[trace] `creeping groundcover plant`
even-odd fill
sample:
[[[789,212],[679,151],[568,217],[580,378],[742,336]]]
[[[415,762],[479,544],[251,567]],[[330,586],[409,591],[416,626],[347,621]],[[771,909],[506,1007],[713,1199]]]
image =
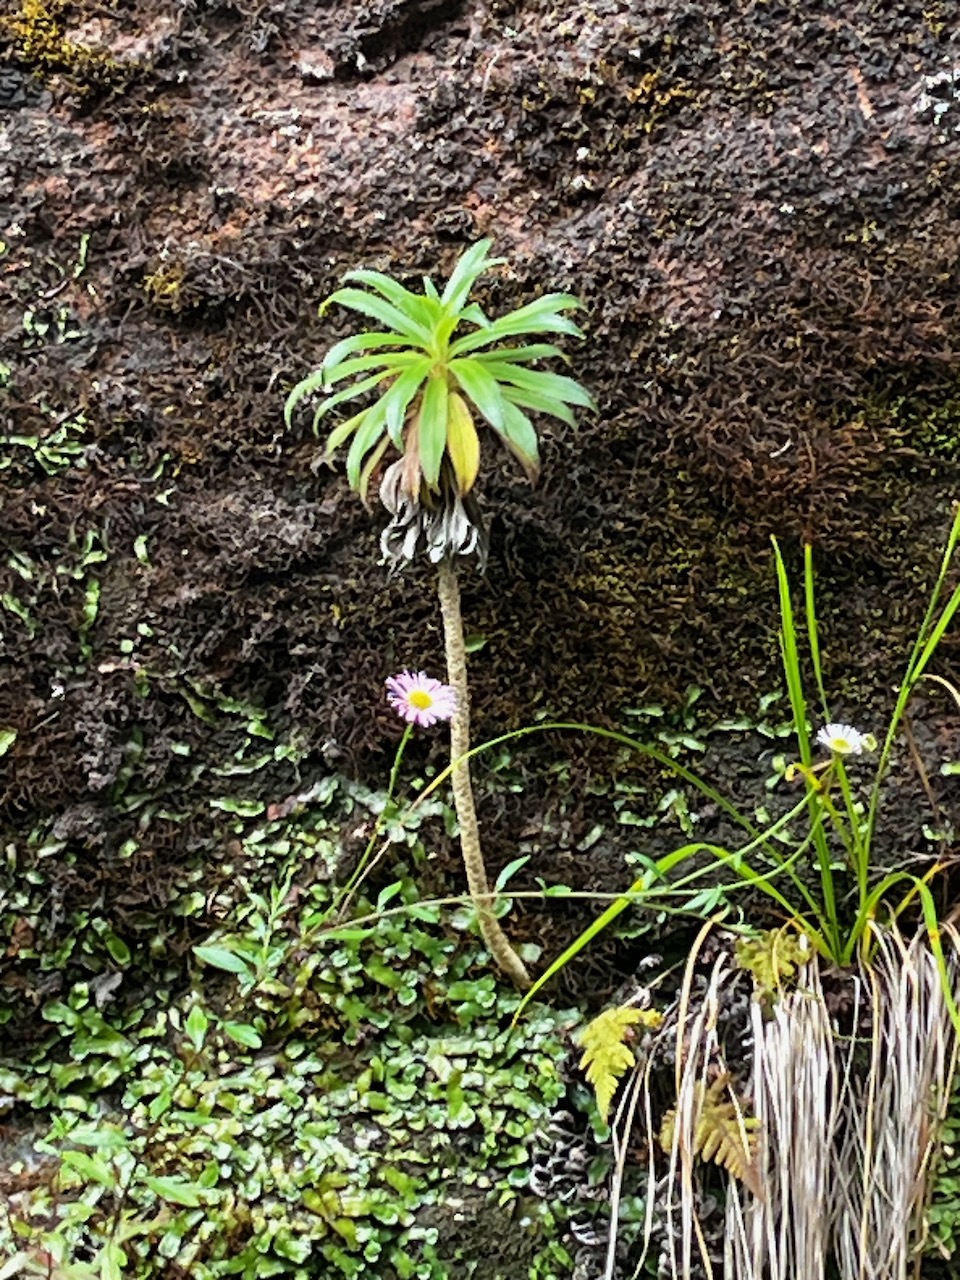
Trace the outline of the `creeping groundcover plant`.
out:
[[[349,443],[346,466],[349,483],[366,502],[370,485],[391,450],[400,455],[381,471],[379,498],[391,517],[380,541],[385,558],[398,564],[423,555],[436,566],[450,690],[451,780],[466,875],[482,936],[498,966],[523,988],[529,985],[527,970],[498,923],[483,858],[470,774],[470,719],[466,655],[456,563],[474,552],[485,561],[486,535],[473,491],[481,465],[481,423],[515,456],[532,482],[539,474],[538,436],[529,413],[546,414],[572,426],[572,406],[593,408],[591,395],[574,379],[530,366],[564,354],[551,343],[526,341],[537,334],[583,335],[566,313],[580,305],[569,293],[549,293],[494,320],[469,296],[481,275],[503,260],[489,257],[491,241],[483,240],[461,255],[442,293],[425,277],[422,293],[414,293],[389,276],[373,270],[352,270],[323,306],[337,303],[375,322],[377,327],[340,340],[327,352],[318,370],[294,387],[286,402],[286,421],[306,396],[323,394],[314,412],[315,431],[328,413],[352,401],[369,401],[329,433],[327,455]],[[390,691],[397,710],[425,711],[435,690],[407,687],[400,676]]]

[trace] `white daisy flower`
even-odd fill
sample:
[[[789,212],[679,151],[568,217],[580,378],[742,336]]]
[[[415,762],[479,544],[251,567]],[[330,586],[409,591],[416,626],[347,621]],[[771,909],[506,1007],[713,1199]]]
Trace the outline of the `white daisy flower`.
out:
[[[852,726],[842,723],[829,723],[820,729],[816,738],[819,745],[838,756],[859,755],[866,751],[874,751],[877,745],[875,737],[871,734],[863,734]]]

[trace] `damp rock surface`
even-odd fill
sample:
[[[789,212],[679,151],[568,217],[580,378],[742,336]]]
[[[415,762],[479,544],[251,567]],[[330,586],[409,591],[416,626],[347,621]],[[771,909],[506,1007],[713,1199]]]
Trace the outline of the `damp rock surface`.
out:
[[[464,574],[467,627],[486,641],[471,662],[477,741],[542,716],[620,723],[625,710],[655,703],[673,713],[696,686],[703,717],[762,719],[757,699],[779,687],[772,533],[796,570],[801,539],[812,539],[820,566],[826,676],[843,716],[867,730],[882,723],[934,576],[957,488],[960,406],[956,369],[960,52],[951,6],[922,0],[821,4],[602,0],[574,6],[531,0],[220,3],[47,4],[43,23],[9,0],[0,30],[0,463],[4,492],[0,521],[0,726],[17,733],[1,762],[0,812],[7,843],[53,821],[80,863],[63,871],[66,904],[133,894],[130,912],[160,905],[181,864],[219,830],[211,787],[253,807],[280,803],[330,768],[382,779],[397,732],[382,699],[383,678],[403,666],[438,670],[443,654],[429,568],[389,579],[378,561],[379,523],[320,460],[307,420],[284,429],[283,397],[351,323],[342,311],[316,312],[343,272],[362,263],[416,283],[424,272],[442,277],[465,246],[488,235],[509,264],[486,282],[483,302],[494,313],[556,288],[580,295],[587,338],[569,357],[601,406],[572,430],[544,425],[544,475],[534,492],[486,440],[480,496],[492,528],[488,572]],[[683,837],[615,823],[606,793],[624,770],[663,792],[655,771],[617,764],[605,747],[556,734],[524,751],[516,790],[489,804],[485,819],[494,871],[526,840],[537,853],[529,873],[604,890],[624,886],[624,853]],[[919,741],[937,816],[906,753],[891,787],[894,843],[920,859],[930,851],[922,828],[948,829],[952,793],[938,766],[958,750],[956,709],[931,695]],[[708,758],[715,782],[746,794],[768,764],[768,743],[737,739]],[[560,761],[571,799],[558,817],[545,767]],[[524,927],[552,947],[567,926],[530,920]]]

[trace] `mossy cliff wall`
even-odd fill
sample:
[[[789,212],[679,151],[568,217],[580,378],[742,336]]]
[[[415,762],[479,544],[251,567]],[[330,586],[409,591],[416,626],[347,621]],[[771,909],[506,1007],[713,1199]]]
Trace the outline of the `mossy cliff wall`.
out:
[[[570,356],[601,405],[576,431],[546,431],[544,483],[534,491],[492,458],[482,495],[494,529],[490,571],[465,583],[469,627],[487,638],[472,673],[479,734],[546,713],[610,719],[641,698],[676,702],[696,682],[722,711],[749,708],[778,682],[770,534],[794,553],[804,535],[818,546],[829,652],[850,713],[894,684],[958,492],[957,265],[960,198],[960,51],[950,6],[916,0],[815,3],[497,3],[246,4],[29,5],[11,2],[0,34],[3,388],[0,726],[18,734],[1,762],[4,835],[21,848],[26,832],[50,822],[106,876],[121,851],[174,863],[209,832],[211,793],[277,802],[332,766],[381,773],[389,731],[381,681],[400,665],[440,667],[437,615],[428,572],[388,580],[377,562],[377,523],[318,459],[306,429],[283,431],[282,398],[348,322],[315,309],[345,269],[363,262],[411,278],[445,271],[465,244],[489,234],[511,265],[488,289],[491,308],[513,306],[550,287],[582,296],[588,340]],[[41,55],[31,13],[71,56]]]

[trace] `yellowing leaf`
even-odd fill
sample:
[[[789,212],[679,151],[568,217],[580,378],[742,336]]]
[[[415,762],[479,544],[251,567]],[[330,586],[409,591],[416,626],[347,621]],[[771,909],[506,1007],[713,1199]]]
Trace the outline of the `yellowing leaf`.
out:
[[[447,447],[461,495],[468,493],[474,484],[479,470],[480,452],[479,437],[467,404],[457,392],[451,392],[448,403]]]
[[[696,1119],[694,1127],[693,1154],[707,1161],[712,1161],[741,1181],[758,1197],[762,1194],[755,1163],[757,1131],[760,1123],[756,1117],[745,1115],[744,1109],[729,1093],[730,1076],[724,1073],[707,1089],[701,1081],[696,1087],[694,1101]],[[664,1114],[659,1137],[661,1147],[668,1155],[673,1146],[677,1119],[675,1109]]]
[[[611,1102],[620,1079],[635,1063],[634,1049],[626,1042],[631,1033],[631,1028],[638,1024],[652,1029],[660,1025],[663,1016],[658,1012],[627,1006],[604,1011],[590,1022],[580,1035],[580,1043],[584,1051],[580,1064],[595,1091],[598,1109],[603,1119],[607,1119]]]

